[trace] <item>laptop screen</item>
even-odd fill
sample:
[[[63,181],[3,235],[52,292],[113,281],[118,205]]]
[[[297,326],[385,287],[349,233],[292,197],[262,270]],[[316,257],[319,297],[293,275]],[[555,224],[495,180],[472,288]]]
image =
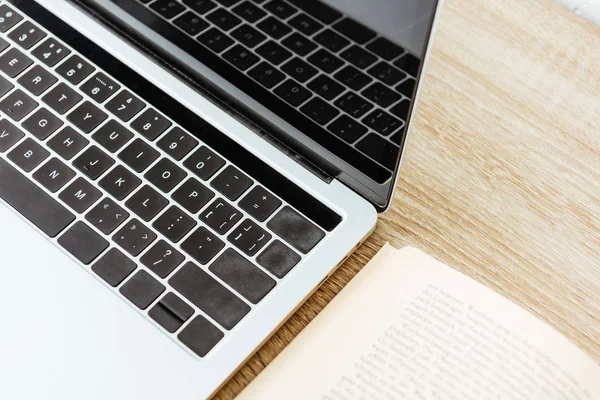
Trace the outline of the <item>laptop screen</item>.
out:
[[[380,209],[384,209],[390,201],[422,66],[439,0],[86,0],[110,11],[149,43],[157,46],[216,88],[267,133],[275,132],[278,139],[373,202]]]

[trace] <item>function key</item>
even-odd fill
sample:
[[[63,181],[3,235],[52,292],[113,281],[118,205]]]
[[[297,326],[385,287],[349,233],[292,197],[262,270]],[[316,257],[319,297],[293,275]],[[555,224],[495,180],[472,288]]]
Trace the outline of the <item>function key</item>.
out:
[[[241,23],[240,19],[223,8],[220,8],[206,16],[207,19],[221,29],[225,31],[229,31],[230,30]]]
[[[144,176],[148,181],[154,184],[157,188],[166,193],[170,192],[177,185],[187,176],[186,172],[171,161],[165,158],[163,158],[150,169]]]
[[[3,118],[0,122],[0,153],[4,153],[14,145],[25,136],[23,132],[7,120]]]
[[[300,13],[289,21],[289,24],[297,29],[301,32],[309,36],[310,36],[319,30],[324,26],[306,14]]]
[[[104,189],[112,196],[118,200],[122,200],[126,197],[141,184],[141,180],[121,165],[118,165],[99,181],[99,185]]]
[[[293,33],[282,41],[282,44],[295,53],[301,56],[305,56],[310,53],[317,48],[317,45],[309,39],[298,33]]]
[[[86,101],[80,105],[68,115],[67,119],[83,132],[85,133],[89,133],[99,126],[109,116],[89,101]]]
[[[325,236],[324,232],[311,222],[294,210],[288,206],[286,206],[281,210],[268,222],[267,227],[272,231],[298,250],[304,254],[306,254],[314,248]]]
[[[40,95],[57,82],[57,78],[44,68],[38,65],[36,65],[28,71],[22,76],[20,77],[18,81],[23,87],[36,96]]]
[[[258,24],[258,28],[274,39],[278,40],[285,36],[293,30],[282,22],[271,16],[269,16]]]
[[[33,62],[30,58],[26,56],[18,49],[13,47],[0,57],[0,70],[5,73],[8,77],[13,78],[17,76],[30,66]]]
[[[262,62],[248,72],[249,75],[260,83],[267,88],[272,88],[285,79],[285,75],[277,69],[266,62]]]
[[[177,26],[183,30],[191,36],[195,36],[210,26],[208,23],[194,13],[189,11],[174,20],[173,24]]]
[[[163,279],[167,277],[170,273],[184,261],[185,257],[164,240],[160,240],[149,249],[140,259],[141,263],[147,267],[153,272]]]
[[[108,252],[99,259],[91,268],[93,272],[113,287],[117,287],[122,282],[137,268],[137,265],[116,248],[111,248]]]
[[[367,128],[355,120],[351,118],[346,115],[342,115],[330,124],[327,129],[340,138],[349,143],[352,144],[366,133],[367,133]]]
[[[350,41],[345,38],[337,33],[329,29],[326,29],[314,37],[314,40],[321,44],[327,48],[335,53],[339,52],[341,50],[350,44]]]
[[[49,152],[38,144],[33,139],[27,138],[11,151],[8,155],[9,159],[26,172],[30,172],[50,156]]]
[[[118,231],[113,235],[112,240],[131,255],[135,258],[137,256],[153,242],[157,237],[155,233],[141,223],[141,222],[134,218],[130,220]]]
[[[165,18],[170,19],[184,11],[185,7],[178,2],[174,0],[157,0],[150,5],[151,10],[152,9]]]
[[[94,100],[99,103],[103,103],[106,99],[116,92],[121,86],[102,72],[98,72],[90,79],[81,86],[80,89],[83,93],[85,93]]]
[[[278,65],[291,57],[292,53],[273,41],[268,41],[255,50],[257,53],[273,64]]]
[[[341,112],[335,108],[325,101],[318,97],[315,97],[301,107],[301,111],[316,122],[322,125],[326,125]]]
[[[223,58],[228,61],[240,70],[244,71],[246,70],[259,61],[259,57],[258,57],[247,49],[240,45],[235,45],[235,46],[223,54]]]
[[[318,94],[322,97],[327,100],[332,100],[340,95],[345,89],[344,87],[327,76],[323,74],[313,80],[308,84],[308,88],[312,90]]]
[[[239,41],[244,45],[250,48],[253,48],[265,40],[266,36],[259,32],[257,30],[246,24],[244,24],[231,32],[231,36],[235,38]]]
[[[239,206],[260,222],[265,221],[274,211],[280,207],[282,203],[279,199],[262,187],[257,185],[239,202]]]
[[[337,57],[332,54],[328,51],[324,49],[321,49],[311,55],[307,60],[318,68],[327,73],[332,73],[343,65],[345,63]]]
[[[135,275],[122,285],[119,291],[123,296],[129,300],[140,309],[144,310],[150,306],[165,290],[165,287],[157,280],[144,270],[139,270]]]
[[[136,172],[141,173],[147,168],[159,157],[160,153],[156,150],[147,144],[141,139],[136,139],[117,156]]]
[[[98,200],[101,198],[102,193],[83,178],[78,178],[59,194],[59,198],[75,211],[78,213],[83,213]]]
[[[266,9],[281,19],[284,20],[288,18],[297,12],[297,9],[290,5],[280,0],[273,0],[262,6]]]
[[[193,178],[190,178],[173,193],[172,198],[174,200],[192,214],[194,214],[201,210],[215,195],[211,190]]]
[[[217,199],[200,215],[200,219],[204,222],[216,232],[222,235],[228,231],[242,218],[243,214],[225,201],[221,199]]]
[[[210,11],[216,7],[218,5],[211,0],[183,0],[182,2],[196,12],[200,14],[204,14]]]
[[[136,131],[149,140],[154,140],[173,124],[154,109],[150,108],[145,111],[131,123],[131,127]]]
[[[204,265],[214,258],[219,251],[226,245],[223,242],[205,228],[204,227],[200,227],[193,233],[181,244],[181,248],[199,263]]]
[[[175,127],[157,142],[157,146],[169,155],[176,160],[180,160],[184,157],[194,148],[198,145],[198,141],[178,127]]]
[[[7,93],[14,88],[14,85],[8,81],[8,80],[1,76],[0,77],[0,97],[2,97]]]
[[[47,38],[42,44],[32,51],[33,56],[34,56],[48,66],[53,67],[60,61],[72,52],[66,47],[53,38]]]
[[[97,147],[95,146],[91,146],[75,160],[72,164],[91,180],[95,180],[106,171],[114,164],[114,160],[108,156]]]
[[[367,48],[384,59],[390,61],[398,56],[404,52],[404,49],[387,39],[382,37],[379,37],[367,45]]]
[[[196,39],[211,50],[216,53],[220,53],[232,45],[234,42],[230,37],[222,32],[216,28],[211,28]]]
[[[382,110],[376,109],[364,118],[363,118],[362,122],[366,125],[372,129],[385,136],[390,135],[402,126],[402,122],[396,118]]]
[[[396,66],[404,71],[405,71],[414,77],[416,77],[419,71],[420,65],[420,60],[412,54],[406,53],[393,63]]]
[[[296,56],[295,58],[291,60],[282,66],[282,70],[292,77],[300,82],[305,82],[317,74],[319,70],[317,70]]]
[[[83,97],[64,83],[61,82],[56,86],[41,99],[55,111],[60,114],[63,115],[83,99]]]
[[[262,10],[250,2],[249,1],[245,1],[231,10],[236,14],[250,23],[254,23],[266,15],[266,12]]]
[[[234,201],[240,197],[253,183],[252,179],[251,179],[234,167],[230,165],[223,170],[216,178],[212,180],[211,185],[230,200]]]
[[[175,332],[194,314],[194,310],[176,295],[170,292],[165,295],[147,314],[166,330],[171,333]]]
[[[5,98],[5,99],[0,102],[0,111],[11,118],[16,121],[20,121],[37,107],[38,103],[22,91],[17,89]]]
[[[56,72],[60,75],[64,77],[67,81],[74,85],[78,85],[81,81],[90,75],[95,69],[92,65],[87,62],[77,55],[73,55],[63,63],[57,67]]]
[[[58,243],[66,250],[83,264],[88,265],[102,253],[110,244],[92,229],[84,223],[79,221],[72,226],[58,239]]]
[[[81,151],[90,142],[68,125],[61,130],[61,131],[48,141],[48,146],[66,160],[69,160]]]
[[[202,180],[208,180],[220,169],[225,165],[225,161],[221,157],[205,146],[201,146],[198,150],[193,153],[189,158],[185,160],[184,165],[188,169]]]
[[[249,219],[245,219],[238,227],[232,231],[228,237],[228,241],[238,248],[240,250],[250,257],[254,256],[258,251],[268,243],[272,236],[266,231]]]
[[[374,133],[370,133],[357,144],[356,147],[367,155],[387,168],[393,170],[395,167],[398,155],[400,151],[399,147],[384,139],[380,136]]]
[[[96,205],[85,217],[87,221],[99,230],[106,235],[110,234],[129,218],[129,213],[116,203],[109,198],[105,198]]]
[[[178,336],[179,340],[192,351],[200,357],[206,356],[218,343],[224,336],[222,332],[204,317],[200,315],[198,315],[184,328]]]
[[[22,126],[36,138],[42,141],[46,139],[59,128],[63,125],[62,121],[45,108],[41,107],[33,114],[29,118],[23,122]]]
[[[146,185],[139,190],[125,203],[127,207],[140,217],[147,222],[154,218],[154,217],[168,205],[168,200],[166,199],[148,185]]]
[[[126,90],[123,90],[110,100],[104,107],[124,122],[128,122],[132,117],[136,115],[145,107],[145,103]]]
[[[25,49],[28,50],[34,45],[47,36],[46,33],[29,21],[26,21],[16,28],[10,33],[9,32],[8,37]]]
[[[301,257],[288,247],[278,240],[274,240],[256,259],[257,263],[280,279],[284,277],[292,268],[300,262]]]
[[[341,33],[345,36],[349,38],[354,42],[359,44],[363,44],[374,38],[377,35],[374,31],[359,23],[349,18],[345,18],[333,25],[334,29]]]
[[[368,67],[374,63],[377,59],[377,57],[367,51],[356,45],[355,44],[341,53],[341,57],[345,59],[359,68],[364,69]]]
[[[51,192],[54,193],[61,189],[65,185],[73,178],[75,177],[75,172],[68,167],[57,158],[52,158],[33,174],[33,178],[39,182],[43,186]]]
[[[176,206],[172,206],[159,217],[152,225],[157,231],[163,234],[166,238],[175,243],[179,242],[188,232],[196,226],[196,222]]]
[[[398,101],[401,97],[400,95],[389,88],[378,82],[376,82],[370,86],[362,91],[363,96],[381,106],[382,107],[386,108]]]
[[[11,8],[6,5],[0,5],[0,32],[4,33],[7,31],[23,19],[22,16],[17,13]]]
[[[103,147],[110,152],[113,153],[117,151],[133,138],[134,134],[114,120],[110,120],[101,127],[93,134],[92,138]]]
[[[311,97],[311,92],[304,87],[297,83],[292,79],[288,79],[274,90],[275,93],[293,106],[298,106],[303,103],[309,98]]]
[[[288,1],[309,14],[320,21],[326,24],[330,24],[342,17],[341,13],[330,7],[321,1],[292,0],[288,0]]]

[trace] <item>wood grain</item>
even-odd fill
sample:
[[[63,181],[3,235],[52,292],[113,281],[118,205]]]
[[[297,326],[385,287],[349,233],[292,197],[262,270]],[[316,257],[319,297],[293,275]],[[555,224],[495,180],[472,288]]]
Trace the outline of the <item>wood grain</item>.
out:
[[[446,0],[415,126],[411,134],[392,210],[381,216],[376,232],[230,381],[216,396],[228,400],[241,391],[306,325],[343,287],[387,240],[397,247],[412,245],[463,272],[524,307],[563,333],[595,359],[600,360],[600,29],[549,0]]]

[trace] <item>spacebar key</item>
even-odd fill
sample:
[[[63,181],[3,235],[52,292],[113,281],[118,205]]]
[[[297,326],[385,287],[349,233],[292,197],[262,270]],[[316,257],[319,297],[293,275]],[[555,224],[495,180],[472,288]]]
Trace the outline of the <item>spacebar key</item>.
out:
[[[71,223],[76,217],[27,178],[4,160],[0,158],[0,197],[46,234],[51,237],[55,237]]]

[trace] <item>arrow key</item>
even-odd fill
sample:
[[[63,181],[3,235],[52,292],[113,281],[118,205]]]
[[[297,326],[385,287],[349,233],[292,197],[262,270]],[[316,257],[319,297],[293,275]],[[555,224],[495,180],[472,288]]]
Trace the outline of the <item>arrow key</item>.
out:
[[[109,198],[105,198],[94,207],[85,217],[87,221],[103,233],[107,235],[111,233],[121,225],[129,217],[129,213],[112,200]]]
[[[130,254],[135,257],[139,255],[145,249],[156,239],[157,235],[136,219],[131,219],[128,223],[121,228],[111,239]]]

